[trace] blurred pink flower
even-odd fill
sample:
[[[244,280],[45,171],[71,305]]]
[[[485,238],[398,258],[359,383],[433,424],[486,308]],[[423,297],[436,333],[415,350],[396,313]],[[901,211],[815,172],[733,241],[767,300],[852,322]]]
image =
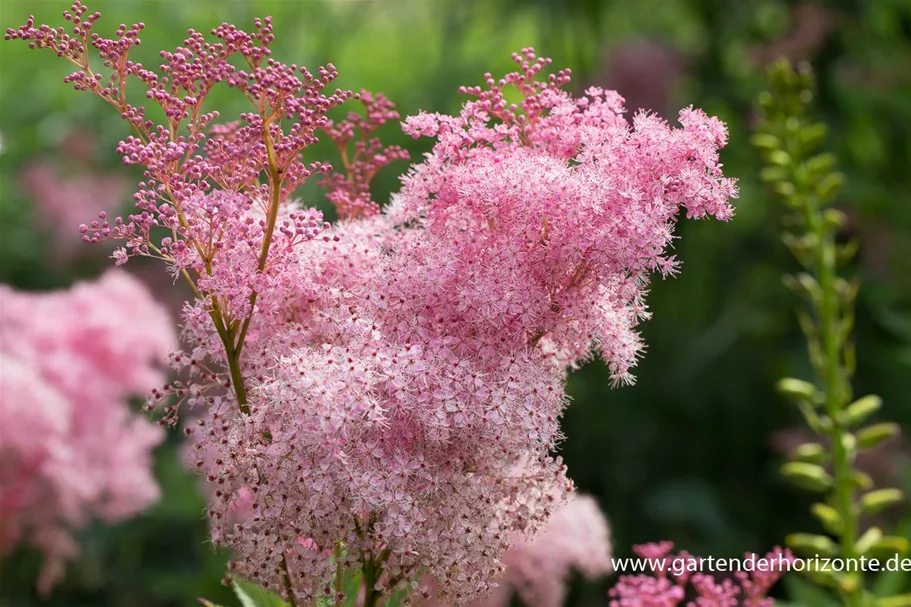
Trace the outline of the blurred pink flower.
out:
[[[608,524],[593,497],[577,495],[553,515],[542,532],[535,537],[519,542],[507,551],[502,561],[508,569],[492,595],[477,603],[478,607],[507,607],[514,591],[527,607],[560,607],[564,602],[568,578],[572,570],[577,570],[587,578],[595,578],[612,572],[612,548]]]
[[[50,251],[55,261],[66,261],[84,250],[79,225],[88,217],[100,211],[118,211],[128,196],[130,182],[119,174],[104,174],[94,168],[90,155],[94,144],[89,138],[70,136],[59,147],[66,162],[56,162],[48,158],[32,162],[25,167],[20,178],[22,188],[34,203],[37,223],[52,235]]]
[[[94,517],[111,524],[138,513],[158,498],[159,491],[152,472],[152,449],[163,439],[163,429],[142,417],[131,414],[126,401],[132,395],[142,394],[165,378],[160,367],[177,341],[172,320],[141,283],[120,270],[112,270],[95,282],[78,284],[69,290],[44,293],[23,293],[0,285],[0,513],[0,552],[8,552],[21,543],[43,552],[46,561],[38,586],[45,594],[63,574],[65,561],[79,554],[74,535]]]

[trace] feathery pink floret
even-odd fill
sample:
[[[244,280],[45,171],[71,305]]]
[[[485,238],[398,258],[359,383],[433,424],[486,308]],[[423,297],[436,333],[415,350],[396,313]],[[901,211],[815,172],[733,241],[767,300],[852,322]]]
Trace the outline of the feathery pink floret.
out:
[[[643,297],[650,272],[673,273],[678,264],[664,253],[673,239],[673,229],[680,207],[691,217],[731,218],[733,212],[729,200],[737,194],[734,180],[722,176],[717,153],[727,140],[723,123],[689,107],[680,113],[682,128],[674,129],[658,116],[640,113],[627,123],[620,96],[593,87],[578,100],[558,88],[570,77],[566,71],[551,76],[546,84],[533,78],[548,63],[528,50],[516,58],[524,70],[497,81],[487,75],[488,90],[465,89],[478,100],[467,103],[458,117],[425,114],[406,120],[406,131],[416,136],[433,133],[438,142],[424,163],[414,168],[393,202],[392,215],[398,221],[422,222],[437,257],[427,263],[443,266],[446,280],[437,290],[463,286],[452,299],[457,314],[473,314],[482,326],[531,343],[543,340],[566,365],[585,357],[594,343],[617,381],[628,382],[643,344],[633,328],[647,315]],[[511,83],[527,95],[520,107],[506,104],[502,90]]]
[[[44,552],[45,566],[38,586],[44,593],[62,576],[64,561],[79,554],[74,535],[94,517],[113,523],[138,513],[158,498],[159,490],[152,473],[152,449],[164,438],[160,427],[130,412],[127,397],[143,394],[163,379],[161,364],[176,345],[176,334],[168,315],[139,281],[116,269],[95,282],[78,284],[69,290],[44,293],[22,293],[0,285],[0,475],[0,543],[5,551],[22,542]]]

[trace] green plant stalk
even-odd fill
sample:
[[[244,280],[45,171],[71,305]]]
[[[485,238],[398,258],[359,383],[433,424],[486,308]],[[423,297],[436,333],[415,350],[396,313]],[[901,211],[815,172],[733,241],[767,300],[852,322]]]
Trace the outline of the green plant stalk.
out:
[[[231,343],[225,343],[226,352],[231,380],[240,411],[245,416],[250,414],[250,410],[247,401],[247,396],[244,381],[240,369],[240,353]]]
[[[845,446],[845,438],[848,432],[839,419],[839,413],[848,402],[845,373],[841,363],[842,358],[839,319],[839,298],[836,287],[837,272],[833,229],[827,229],[817,198],[811,195],[805,198],[804,213],[810,232],[816,236],[815,271],[820,287],[820,298],[815,307],[819,320],[819,333],[824,366],[817,370],[825,395],[825,411],[833,423],[830,435],[832,442],[832,463],[834,502],[844,524],[840,535],[841,555],[845,560],[856,558],[855,549],[858,525],[855,501],[856,495],[852,471],[852,455]],[[863,589],[859,584],[848,590],[840,589],[849,607],[861,607]]]
[[[807,234],[812,235],[808,268],[820,286],[818,292],[807,297],[816,318],[816,337],[808,335],[810,342],[810,357],[817,374],[817,386],[824,395],[823,409],[832,424],[826,433],[831,440],[832,485],[831,494],[832,504],[838,512],[842,523],[839,535],[840,556],[846,560],[857,558],[856,543],[858,536],[858,513],[853,472],[853,454],[845,442],[850,430],[845,426],[840,414],[851,398],[848,372],[844,365],[844,338],[841,332],[841,320],[845,312],[838,291],[837,259],[834,227],[824,216],[826,206],[817,193],[815,183],[807,168],[807,154],[799,138],[804,123],[790,124],[800,114],[799,110],[790,112],[781,123],[778,135],[790,160],[787,164],[794,190],[792,204],[801,214]],[[847,607],[863,607],[863,584],[840,584],[839,591]],[[815,355],[814,346],[818,347],[819,357]],[[801,98],[801,107],[806,105]]]
[[[376,607],[381,594],[375,588],[379,575],[379,569],[372,556],[368,559],[365,559],[363,566],[363,579],[365,594],[363,607]]]
[[[289,607],[297,607],[297,605],[294,594],[286,557],[282,556],[281,564],[283,575],[283,583],[286,593]]]
[[[336,567],[335,584],[336,595],[339,596],[343,595],[344,591],[344,571],[342,564],[343,543],[340,540],[336,545],[334,552],[335,563]]]

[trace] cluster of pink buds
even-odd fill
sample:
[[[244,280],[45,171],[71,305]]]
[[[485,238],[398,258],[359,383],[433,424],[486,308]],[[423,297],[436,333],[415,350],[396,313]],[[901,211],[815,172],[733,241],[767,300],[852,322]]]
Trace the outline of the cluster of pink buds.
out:
[[[337,123],[329,121],[323,129],[329,139],[337,146],[345,172],[331,174],[319,184],[328,190],[327,198],[333,203],[340,219],[371,216],[380,212],[380,205],[371,199],[370,184],[377,171],[395,160],[409,160],[408,152],[398,146],[384,146],[379,138],[369,136],[386,122],[400,118],[393,104],[381,94],[373,94],[367,91],[361,91],[358,98],[365,108],[365,116],[351,111],[346,119]],[[350,143],[354,141],[353,150]]]
[[[192,30],[181,48],[166,54],[157,73],[126,59],[141,23],[106,39],[91,31],[96,21],[77,2],[66,16],[75,25],[72,35],[30,22],[6,35],[55,51],[78,66],[70,81],[114,104],[135,132],[118,147],[126,163],[145,166],[133,216],[83,225],[86,241],[125,240],[115,258],[119,264],[136,255],[158,257],[193,286],[196,297],[183,309],[184,350],[172,360],[188,379],[155,392],[152,404],[165,400],[165,422],[175,422],[179,405],[197,410],[185,431],[193,443],[191,463],[211,485],[209,514],[214,542],[234,551],[233,573],[269,587],[297,606],[341,594],[339,568],[361,570],[367,607],[394,589],[417,595],[421,579],[433,579],[441,600],[460,604],[485,596],[503,573],[506,550],[541,529],[573,491],[562,462],[551,454],[559,441],[567,372],[598,351],[617,382],[626,382],[643,347],[635,326],[648,315],[644,299],[651,272],[672,273],[678,265],[666,253],[681,208],[691,217],[730,218],[736,183],[722,175],[717,151],[727,142],[724,124],[691,107],[680,112],[681,129],[644,112],[627,121],[619,94],[592,88],[581,98],[568,94],[569,70],[539,78],[549,62],[528,49],[514,56],[518,71],[462,91],[472,96],[457,116],[421,113],[404,121],[408,135],[434,137],[434,149],[404,175],[401,189],[382,210],[369,193],[375,171],[406,154],[371,137],[377,128],[398,115],[382,95],[359,94],[366,113],[330,123],[327,112],[354,95],[324,90],[337,74],[331,65],[315,73],[271,58],[272,23],[257,19],[252,35],[226,23],[212,30],[213,43]],[[291,198],[296,188],[312,173],[322,173],[341,220],[332,226]],[[217,112],[201,110],[208,92],[218,81],[236,89],[252,106],[236,123],[217,125]],[[344,173],[299,159],[321,130],[340,148]],[[167,117],[163,125],[149,122],[145,108],[130,106],[123,92],[127,80],[136,78]],[[93,46],[111,74],[92,73],[85,51]],[[506,88],[517,89],[522,102],[508,104]]]

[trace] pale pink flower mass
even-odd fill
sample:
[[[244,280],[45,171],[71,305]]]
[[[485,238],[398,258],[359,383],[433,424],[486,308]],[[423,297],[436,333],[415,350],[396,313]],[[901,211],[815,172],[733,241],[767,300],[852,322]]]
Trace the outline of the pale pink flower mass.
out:
[[[94,518],[113,524],[136,514],[158,499],[159,490],[152,473],[152,450],[164,438],[161,428],[143,416],[129,412],[128,397],[144,394],[164,379],[163,367],[169,351],[178,344],[172,320],[141,283],[120,270],[111,270],[97,281],[80,283],[68,290],[29,294],[0,285],[0,548],[4,554],[20,543],[41,550],[46,560],[38,587],[45,593],[63,574],[65,561],[79,554],[75,535]]]
[[[156,391],[151,403],[164,402],[167,421],[174,421],[179,406],[196,407],[192,463],[213,487],[208,512],[216,542],[234,550],[233,573],[265,585],[299,606],[340,591],[334,584],[336,567],[358,567],[365,574],[367,607],[395,587],[416,593],[420,576],[437,581],[440,600],[460,603],[482,598],[501,576],[508,548],[539,531],[572,493],[564,464],[552,454],[561,439],[559,420],[567,403],[564,385],[568,371],[598,352],[617,383],[629,382],[642,345],[635,326],[648,315],[644,297],[651,272],[672,274],[678,263],[666,253],[681,208],[688,217],[730,219],[736,182],[722,175],[717,151],[727,142],[724,124],[693,108],[681,110],[679,129],[648,113],[626,119],[620,95],[594,88],[576,99],[565,91],[570,71],[541,76],[549,61],[526,49],[514,56],[519,69],[499,80],[486,74],[484,87],[462,88],[471,97],[456,116],[422,113],[404,121],[407,134],[434,138],[434,148],[402,178],[402,187],[382,209],[368,187],[377,169],[406,155],[371,138],[376,128],[397,116],[385,97],[360,93],[366,114],[331,123],[326,112],[355,95],[347,91],[325,92],[337,73],[331,65],[313,72],[271,58],[272,21],[256,19],[253,34],[224,23],[212,31],[213,43],[194,30],[174,53],[164,53],[160,75],[126,59],[143,25],[122,26],[112,40],[93,33],[96,18],[77,2],[68,15],[74,34],[29,23],[6,34],[55,51],[78,67],[68,81],[114,105],[135,130],[119,147],[126,163],[145,166],[133,216],[83,225],[86,241],[123,240],[117,264],[137,255],[161,258],[198,293],[184,308],[184,350],[171,361],[192,379]],[[217,113],[200,109],[208,92],[218,81],[237,89],[253,107],[235,123],[216,125]],[[320,172],[341,220],[333,225],[291,197],[298,184]],[[299,158],[321,131],[338,144],[344,173]],[[126,77],[137,78],[166,114],[158,126],[121,94]],[[83,58],[88,45],[101,54],[111,74],[95,74]],[[507,103],[506,88],[518,89],[522,102]]]

